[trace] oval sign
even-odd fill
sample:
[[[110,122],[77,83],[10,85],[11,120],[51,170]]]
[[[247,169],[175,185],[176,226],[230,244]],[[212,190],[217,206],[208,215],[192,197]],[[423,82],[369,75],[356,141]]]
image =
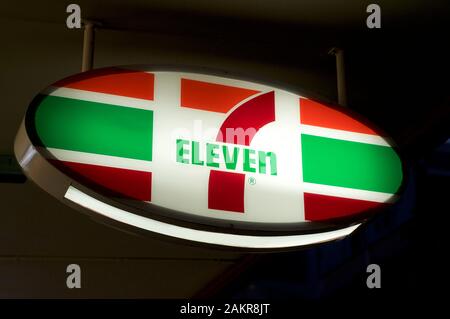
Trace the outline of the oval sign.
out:
[[[365,121],[341,108],[324,104],[276,87],[214,75],[125,67],[100,69],[75,75],[54,83],[35,98],[29,108],[15,142],[15,153],[26,174],[40,186],[58,198],[85,211],[143,230],[194,241],[227,246],[250,248],[277,248],[307,245],[348,236],[370,214],[394,201],[402,181],[402,164],[389,139]]]

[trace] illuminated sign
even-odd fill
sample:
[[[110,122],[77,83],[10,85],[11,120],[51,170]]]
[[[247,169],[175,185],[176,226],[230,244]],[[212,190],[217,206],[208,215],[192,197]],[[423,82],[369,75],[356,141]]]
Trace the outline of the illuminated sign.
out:
[[[299,246],[337,239],[350,233],[372,213],[395,201],[403,177],[401,161],[388,138],[362,119],[341,108],[324,104],[276,87],[215,75],[126,67],[101,69],[83,73],[58,81],[35,97],[30,106],[16,139],[15,154],[25,173],[40,186],[64,202],[96,216],[143,230],[194,241],[220,245],[248,248],[277,248]]]

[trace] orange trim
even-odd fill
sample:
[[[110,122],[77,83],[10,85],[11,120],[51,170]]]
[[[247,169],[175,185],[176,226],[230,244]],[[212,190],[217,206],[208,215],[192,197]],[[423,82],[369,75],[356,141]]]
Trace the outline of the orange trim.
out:
[[[301,123],[303,124],[328,128],[349,131],[367,134],[378,135],[377,133],[362,123],[354,119],[348,115],[332,108],[321,104],[312,100],[300,98],[300,113]]]
[[[111,67],[97,70],[90,71],[78,74],[62,80],[55,83],[53,86],[70,88],[94,92],[110,94],[141,99],[150,100],[154,100],[154,74],[140,71],[136,71],[116,68]]]
[[[187,79],[181,79],[181,106],[191,108],[216,112],[226,113],[237,104],[243,100],[259,92],[254,90],[230,86],[199,81]]]

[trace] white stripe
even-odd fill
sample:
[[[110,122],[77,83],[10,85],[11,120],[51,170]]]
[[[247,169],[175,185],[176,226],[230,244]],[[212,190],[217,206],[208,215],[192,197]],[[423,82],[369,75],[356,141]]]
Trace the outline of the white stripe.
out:
[[[169,224],[131,213],[100,201],[90,196],[71,186],[69,186],[64,197],[69,200],[83,207],[120,222],[153,232],[173,237],[200,242],[233,247],[254,248],[277,248],[302,246],[329,241],[344,237],[353,232],[360,224],[354,225],[336,230],[326,232],[300,235],[274,236],[256,236],[204,231]]]
[[[127,97],[117,95],[102,93],[88,91],[70,88],[59,87],[50,87],[45,90],[41,93],[49,95],[61,97],[75,99],[83,100],[93,102],[109,104],[116,105],[133,108],[148,110],[152,110],[155,106],[155,102],[143,99]]]
[[[315,126],[301,124],[302,133],[317,136],[325,137],[342,140],[364,143],[385,146],[393,146],[393,142],[387,138],[375,135],[359,133],[341,130],[326,128]]]
[[[45,149],[52,154],[55,158],[62,161],[75,162],[85,164],[97,165],[102,166],[125,169],[135,170],[139,171],[152,172],[152,162],[143,160],[130,159],[126,158],[104,155],[96,154],[74,151],[52,148]]]
[[[279,212],[284,210],[295,213],[301,221],[305,221],[305,217],[303,198],[303,190],[299,184],[303,179],[302,156],[302,151],[299,126],[300,117],[299,96],[285,91],[275,90],[275,116],[279,131],[282,133],[276,143],[280,145],[277,153],[279,162],[278,163],[278,176],[283,178],[284,187],[282,186],[286,193],[284,196],[280,196],[284,202],[279,204],[278,208],[286,207]],[[273,136],[277,136],[276,131]],[[275,194],[278,191],[273,190]]]
[[[370,201],[382,203],[390,203],[394,202],[397,198],[397,196],[393,194],[387,193],[356,189],[341,187],[326,185],[310,183],[303,182],[304,192],[323,195],[333,196],[346,198],[353,199]]]
[[[299,176],[300,174],[298,181],[303,181],[303,161],[302,146],[302,142],[300,137],[302,132],[302,128],[300,126],[299,132],[300,134],[295,133],[295,136],[298,142],[298,144],[296,148],[294,148],[294,153],[291,155],[295,157],[299,164]],[[304,187],[300,187],[300,202],[299,200],[301,207],[301,216],[302,220],[306,220],[305,217],[304,191]],[[297,113],[295,117],[291,120],[298,125],[298,123],[301,123],[301,114],[300,107],[296,107],[298,113]],[[300,97],[298,97],[297,102],[299,101]]]

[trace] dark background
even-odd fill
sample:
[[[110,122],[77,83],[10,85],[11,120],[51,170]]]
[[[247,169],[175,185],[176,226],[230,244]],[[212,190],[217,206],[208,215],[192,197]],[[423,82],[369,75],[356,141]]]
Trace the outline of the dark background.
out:
[[[11,167],[4,166],[0,188],[0,297],[77,298],[187,298],[191,297],[293,299],[301,305],[329,301],[370,303],[406,300],[410,307],[444,298],[448,283],[447,232],[450,209],[447,198],[450,190],[450,144],[445,142],[450,138],[449,41],[449,1],[376,1],[381,7],[381,29],[367,29],[366,22],[368,1],[296,1],[292,0],[264,1],[166,1],[78,1],[83,17],[102,22],[96,33],[95,67],[126,64],[169,64],[212,67],[281,83],[333,102],[337,100],[335,59],[327,53],[333,46],[344,49],[349,108],[364,115],[391,135],[403,154],[408,172],[408,182],[401,202],[369,222],[350,238],[295,252],[262,254],[249,254],[175,244],[162,238],[140,238],[96,223],[56,201],[31,182],[10,183]],[[35,94],[52,82],[81,70],[82,30],[69,30],[65,25],[67,1],[47,1],[24,1],[6,2],[0,6],[1,65],[0,86],[2,101],[0,108],[0,154],[11,155],[14,137],[28,104]],[[83,288],[76,291],[65,288],[65,266],[71,263],[79,263],[82,268]],[[366,287],[366,266],[372,263],[380,264],[382,271],[382,289],[371,290]]]

